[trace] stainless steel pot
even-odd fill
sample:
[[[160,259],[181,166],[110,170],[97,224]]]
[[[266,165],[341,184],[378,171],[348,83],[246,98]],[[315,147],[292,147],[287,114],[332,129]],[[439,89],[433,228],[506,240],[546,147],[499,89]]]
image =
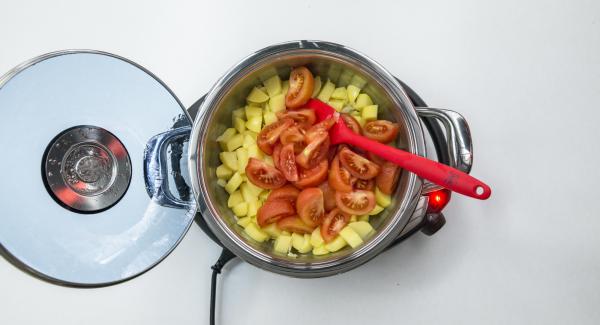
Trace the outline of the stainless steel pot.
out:
[[[361,76],[366,82],[364,90],[378,104],[382,118],[395,121],[402,125],[398,140],[399,146],[415,154],[426,156],[426,147],[423,128],[419,116],[433,117],[441,121],[446,130],[452,165],[468,173],[472,163],[472,150],[469,129],[464,119],[456,112],[439,109],[414,107],[404,90],[395,78],[379,64],[359,52],[338,44],[316,41],[299,41],[275,45],[260,50],[244,59],[228,71],[209,91],[199,109],[191,131],[188,153],[189,174],[195,199],[186,201],[169,194],[167,177],[150,178],[149,193],[161,203],[175,208],[197,203],[197,211],[202,215],[210,229],[225,247],[247,262],[270,271],[290,276],[306,278],[327,276],[348,271],[368,261],[387,247],[397,238],[419,223],[425,214],[428,201],[427,193],[436,187],[428,184],[414,174],[403,171],[392,203],[374,222],[377,233],[363,245],[355,249],[347,248],[326,256],[304,256],[292,257],[275,253],[269,243],[258,243],[245,236],[235,221],[232,211],[226,206],[227,194],[224,189],[216,185],[217,180],[215,170],[220,163],[218,155],[220,148],[215,140],[230,124],[232,110],[242,106],[248,91],[260,81],[260,77],[276,69],[280,75],[288,74],[291,66],[306,65],[325,80],[329,78],[335,80],[343,73]],[[186,133],[189,128],[180,128],[158,136],[151,141],[150,148],[161,148]],[[154,175],[162,170],[164,155],[152,154],[148,156],[146,170]]]

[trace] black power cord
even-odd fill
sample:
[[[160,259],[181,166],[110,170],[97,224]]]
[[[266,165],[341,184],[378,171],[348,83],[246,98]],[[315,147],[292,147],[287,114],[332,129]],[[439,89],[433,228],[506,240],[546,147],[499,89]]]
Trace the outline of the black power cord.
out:
[[[220,256],[215,264],[210,268],[213,270],[211,280],[211,286],[210,309],[210,320],[209,324],[214,325],[215,323],[216,290],[217,282],[217,275],[221,273],[221,271],[225,264],[231,260],[236,257],[233,253],[228,250],[224,248],[223,249]]]

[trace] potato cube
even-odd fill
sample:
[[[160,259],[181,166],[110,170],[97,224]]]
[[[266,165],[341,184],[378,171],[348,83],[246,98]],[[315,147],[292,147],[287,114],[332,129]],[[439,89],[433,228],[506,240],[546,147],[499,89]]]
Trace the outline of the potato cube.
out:
[[[239,203],[244,202],[243,197],[240,191],[234,191],[236,192],[231,193],[228,199],[228,207],[231,208]]]
[[[243,107],[237,109],[232,111],[232,121],[236,120],[235,119],[235,118],[239,118],[243,120],[247,119],[246,118],[245,108]]]
[[[367,83],[365,79],[357,75],[355,75],[351,78],[350,83],[351,85],[355,86],[360,89],[364,88],[364,87],[366,84]]]
[[[331,94],[331,98],[336,99],[343,100],[344,102],[347,101],[348,98],[346,89],[343,87],[339,87],[334,90],[335,91]]]
[[[312,246],[317,247],[322,246],[324,243],[324,241],[321,235],[321,231],[320,227],[318,227],[312,232],[310,242]]]
[[[331,99],[333,100],[329,100],[327,103],[331,106],[338,112],[340,112],[344,106],[344,104],[345,104],[343,100]]]
[[[249,105],[245,107],[246,116],[247,120],[249,120],[254,117],[262,117],[263,113],[263,109],[260,107]]]
[[[391,203],[391,199],[390,195],[388,195],[382,192],[376,187],[375,192],[375,196],[377,204],[384,208],[388,207]]]
[[[241,202],[233,207],[232,209],[234,213],[237,217],[241,217],[246,216],[248,208],[248,203],[246,202]]]
[[[292,236],[280,235],[275,241],[274,245],[274,249],[275,251],[280,253],[287,254],[289,251],[291,247],[291,242]]]
[[[266,112],[264,115],[264,119],[265,125],[268,125],[272,123],[277,121],[278,119],[275,113],[271,112]]]
[[[244,228],[246,228],[247,225],[252,222],[252,219],[249,217],[243,217],[238,219],[237,224]]]
[[[317,98],[322,101],[325,102],[329,101],[330,98],[335,89],[335,84],[334,84],[329,80],[327,80],[327,81],[321,90]]]
[[[374,229],[368,222],[364,221],[357,221],[359,222],[355,222],[349,223],[347,227],[351,228],[364,240],[370,236],[376,231]]]
[[[223,134],[222,134],[216,139],[219,143],[222,149],[222,150],[226,150],[226,144],[236,133],[237,132],[235,128],[229,128],[225,130]]]
[[[269,102],[269,106],[271,111],[276,113],[277,112],[282,111],[286,109],[285,102],[285,94],[281,93],[270,98]]]
[[[260,206],[262,205],[258,199],[257,200],[249,201],[248,204],[248,210],[247,215],[251,217],[253,217],[257,216],[257,213]]]
[[[284,97],[287,93],[289,88],[289,80],[286,80],[282,82],[282,95],[284,95]],[[275,111],[274,109],[273,111]]]
[[[277,75],[275,75],[265,80],[263,83],[266,88],[268,95],[271,97],[281,93],[282,85],[280,77]]]
[[[325,246],[329,252],[335,252],[341,249],[347,245],[347,243],[344,238],[338,235],[337,237],[336,237],[330,242],[326,244],[325,245]]]
[[[249,202],[258,200],[258,195],[252,192],[252,191],[249,187],[250,182],[245,182],[240,185],[240,191],[245,202]]]
[[[259,132],[261,131],[262,127],[262,116],[255,116],[251,118],[246,122],[246,127],[250,130],[258,133]]]
[[[312,246],[310,243],[310,235],[306,234],[304,235],[293,233],[292,236],[292,247],[293,247],[300,253],[307,253],[311,251],[312,250]]]
[[[230,179],[225,187],[226,191],[230,194],[231,194],[237,190],[243,181],[243,180],[239,172],[237,172],[233,174],[233,175]]]
[[[321,245],[323,246],[314,247],[312,251],[313,255],[317,256],[322,255],[328,254],[329,252],[326,247],[325,245]]]
[[[240,134],[236,134],[227,141],[226,146],[226,151],[232,152],[243,145],[243,136]]]
[[[234,126],[236,130],[240,133],[241,133],[246,129],[245,126],[245,122],[243,119],[236,117],[235,116],[233,123]]]
[[[245,173],[245,169],[247,165],[249,158],[249,154],[247,150],[247,149],[243,148],[239,148],[235,150],[238,162],[238,171],[241,173]]]
[[[349,70],[344,70],[341,74],[337,82],[337,85],[343,87],[347,86],[350,83],[353,76],[353,73]]]
[[[232,169],[228,168],[226,165],[222,164],[216,168],[216,174],[218,178],[223,179],[228,179],[232,176],[233,172]]]
[[[263,231],[268,234],[271,238],[275,238],[279,237],[282,233],[282,232],[276,225],[276,223],[271,223],[262,228]]]
[[[219,153],[219,155],[220,159],[223,164],[229,168],[234,171],[237,171],[239,166],[238,167],[237,156],[235,152],[224,151],[226,152],[224,152]]]
[[[318,93],[319,94],[322,84],[322,82],[320,76],[318,76],[314,78],[314,88],[313,92],[311,96],[313,98],[317,97]]]
[[[378,110],[378,105],[371,105],[363,107],[361,117],[367,122],[377,120]]]
[[[252,222],[248,224],[244,230],[247,235],[251,238],[259,242],[263,242],[269,238],[268,234],[267,234],[258,227],[255,223]]]
[[[247,149],[251,146],[256,144],[256,140],[249,134],[248,133],[244,133],[243,138],[243,143],[242,147]],[[251,132],[250,130],[249,132]]]
[[[269,96],[259,87],[254,87],[251,91],[247,98],[246,98],[248,102],[255,103],[262,103],[266,102],[269,98]]]
[[[369,222],[370,216],[368,215],[363,215],[358,217],[358,221],[362,221]]]
[[[346,89],[349,102],[354,103],[360,92],[360,88],[357,87],[353,85],[348,85]]]
[[[353,228],[346,226],[340,232],[340,236],[353,248],[360,246],[363,242],[362,238],[361,238],[357,232],[353,230]]]
[[[228,182],[224,179],[220,179],[220,177],[217,181],[217,185],[222,186],[220,187],[225,187],[227,183]]]
[[[262,160],[264,156],[264,155],[260,149],[256,144],[252,145],[248,148],[248,153],[249,157],[254,158],[260,159]]]
[[[365,94],[359,94],[356,99],[355,106],[357,109],[362,110],[362,108],[366,106],[373,105],[373,103],[369,95]]]

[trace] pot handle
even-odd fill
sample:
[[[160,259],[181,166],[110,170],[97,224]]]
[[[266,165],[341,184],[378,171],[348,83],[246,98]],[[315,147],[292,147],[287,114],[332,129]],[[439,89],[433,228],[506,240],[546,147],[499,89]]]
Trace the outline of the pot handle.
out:
[[[180,199],[170,191],[169,176],[176,174],[175,169],[169,167],[167,158],[173,153],[167,153],[167,148],[171,145],[182,146],[183,142],[188,139],[191,131],[191,127],[187,126],[172,129],[154,136],[147,142],[144,152],[144,178],[148,195],[159,205],[169,207],[183,209],[188,209],[193,208],[195,204],[193,197],[189,192],[189,187],[185,184],[177,184],[177,178],[175,181],[175,185],[180,193],[183,191],[185,195],[179,195]],[[179,140],[181,143],[174,143]]]
[[[446,133],[446,139],[450,160],[450,166],[458,169],[466,173],[470,172],[473,160],[473,152],[471,135],[469,127],[466,121],[462,115],[452,110],[424,107],[416,107],[417,114],[422,117],[429,117],[434,118],[441,122],[445,129]]]

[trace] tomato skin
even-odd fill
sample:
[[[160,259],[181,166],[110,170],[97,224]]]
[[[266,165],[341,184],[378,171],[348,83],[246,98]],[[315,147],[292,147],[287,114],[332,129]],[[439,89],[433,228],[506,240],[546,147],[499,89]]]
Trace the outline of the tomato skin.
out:
[[[323,193],[324,201],[324,207],[327,212],[332,210],[336,208],[335,193],[336,193],[334,189],[330,187],[329,183],[330,182],[326,181],[319,185],[319,187]]]
[[[298,125],[305,127],[310,127],[315,123],[316,119],[316,115],[313,109],[304,108],[306,109],[291,110],[281,111],[276,114],[279,119],[286,119],[284,118],[292,119]]]
[[[307,225],[297,216],[291,216],[289,217],[285,217],[277,221],[277,226],[280,230],[289,232],[294,233],[303,234],[307,234],[311,233],[314,229]]]
[[[292,126],[294,122],[290,119],[283,119],[272,123],[266,126],[262,129],[258,135],[257,140],[257,144],[260,149],[264,152],[269,155],[273,155],[273,147],[278,140],[282,132]]]
[[[354,152],[347,148],[343,148],[339,155],[340,163],[355,177],[361,179],[367,180],[376,177],[380,170],[380,167],[366,158]]]
[[[358,134],[362,134],[362,129],[360,125],[352,115],[345,113],[343,113],[339,115],[343,120],[347,127],[355,133]]]
[[[291,182],[295,182],[298,181],[298,173],[295,158],[294,150],[294,146],[293,142],[283,146],[280,153],[279,162],[279,169],[282,173],[284,175],[285,179]]]
[[[397,165],[393,163],[386,161],[381,167],[381,171],[376,178],[376,184],[380,191],[388,195],[392,194],[395,189],[401,173],[401,168]]]
[[[374,209],[376,203],[374,193],[370,191],[360,190],[356,190],[348,193],[336,192],[336,203],[338,208],[342,211],[351,215],[363,215],[368,213]]]
[[[245,170],[247,178],[255,185],[261,188],[266,189],[275,189],[283,186],[286,182],[284,175],[277,169],[269,165],[262,161],[255,158],[250,158],[247,165]]]
[[[316,186],[324,181],[327,177],[328,165],[326,160],[322,160],[317,166],[310,169],[299,168],[298,177],[299,175],[299,181],[292,183],[297,187],[303,189],[303,188],[312,187]]]
[[[339,155],[336,155],[333,160],[331,164],[328,176],[328,182],[331,188],[337,191],[344,192],[348,192],[352,191],[352,179],[351,175],[339,162]]]
[[[295,215],[296,211],[290,202],[285,200],[271,200],[273,201],[266,202],[260,207],[257,213],[257,222],[260,227],[263,227],[280,219],[289,216]]]
[[[380,142],[384,143],[388,143],[394,140],[397,136],[400,128],[399,124],[395,123],[385,120],[377,120],[375,121],[367,122],[363,129],[363,135],[370,139]]]
[[[296,200],[300,192],[297,188],[292,185],[288,184],[280,188],[272,190],[269,194],[266,201],[283,200],[288,200],[295,208]]]
[[[373,190],[375,186],[375,181],[372,179],[368,180],[356,179],[356,180],[354,183],[354,188],[360,190],[362,190],[373,191]],[[382,174],[380,173],[377,177],[378,177]]]
[[[289,88],[285,98],[286,107],[292,109],[299,108],[306,104],[309,99],[310,99],[314,89],[314,79],[312,73],[306,67],[303,66],[292,69],[289,80]]]
[[[299,216],[305,224],[314,229],[321,224],[325,212],[324,207],[324,198],[321,189],[314,187],[303,189],[298,196],[296,203],[296,209]]]
[[[345,213],[338,208],[335,208],[326,215],[321,226],[321,235],[326,243],[331,242],[337,235],[348,223],[351,217],[351,216]]]
[[[278,169],[280,169],[279,162],[280,158],[280,154],[283,146],[280,142],[277,142],[273,148],[273,150],[272,157],[274,166]]]

